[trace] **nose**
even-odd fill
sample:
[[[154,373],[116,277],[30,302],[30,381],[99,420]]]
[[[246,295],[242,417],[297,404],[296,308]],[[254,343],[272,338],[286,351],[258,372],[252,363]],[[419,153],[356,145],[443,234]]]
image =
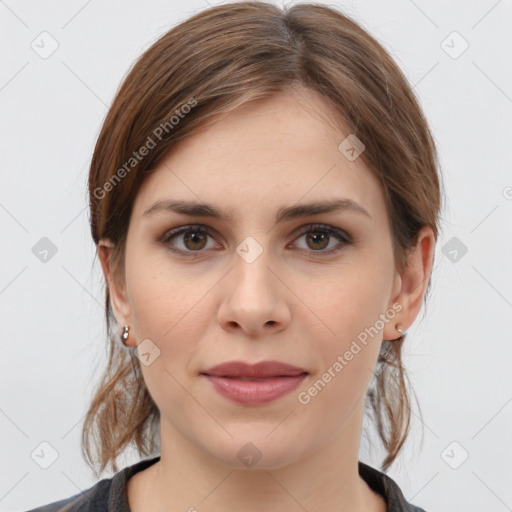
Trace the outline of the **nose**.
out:
[[[223,329],[230,332],[241,331],[250,336],[260,336],[278,333],[287,327],[291,316],[288,302],[291,293],[285,284],[284,276],[271,267],[277,267],[266,257],[266,250],[254,261],[248,262],[237,254],[234,259],[234,267],[226,277],[222,291],[223,297],[218,313],[218,320]]]

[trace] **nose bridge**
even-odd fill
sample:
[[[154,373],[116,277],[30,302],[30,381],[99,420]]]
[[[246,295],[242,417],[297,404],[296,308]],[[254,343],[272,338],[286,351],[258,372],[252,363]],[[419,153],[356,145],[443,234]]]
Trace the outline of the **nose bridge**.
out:
[[[248,237],[237,247],[233,275],[235,291],[233,292],[241,297],[238,297],[255,305],[264,300],[268,304],[270,299],[273,273],[270,270],[271,263],[269,258],[270,250],[252,237]],[[245,304],[244,307],[250,307]]]
[[[233,263],[234,267],[230,273],[228,289],[221,301],[221,306],[219,310],[219,320],[225,329],[237,325],[248,333],[255,334],[261,329],[278,325],[282,327],[289,319],[289,312],[283,295],[282,284],[271,269],[275,266],[271,260],[271,251],[251,237],[247,237],[237,248]]]

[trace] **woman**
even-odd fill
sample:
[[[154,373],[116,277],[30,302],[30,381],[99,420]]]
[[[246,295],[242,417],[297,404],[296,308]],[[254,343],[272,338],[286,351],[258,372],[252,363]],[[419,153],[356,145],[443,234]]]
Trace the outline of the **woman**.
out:
[[[282,10],[268,3],[241,2],[210,8],[171,29],[139,58],[121,86],[105,120],[92,159],[89,180],[91,230],[106,282],[106,319],[108,332],[121,330],[110,337],[110,362],[91,404],[83,429],[84,453],[98,475],[110,464],[116,474],[86,491],[36,510],[197,511],[265,510],[423,511],[407,502],[395,481],[384,473],[358,461],[363,415],[369,407],[387,453],[381,468],[385,472],[398,455],[409,432],[410,410],[401,353],[406,334],[427,296],[438,230],[441,196],[436,149],[426,121],[405,77],[385,50],[353,20],[327,6],[301,4]],[[116,458],[131,444],[149,458],[118,472]]]

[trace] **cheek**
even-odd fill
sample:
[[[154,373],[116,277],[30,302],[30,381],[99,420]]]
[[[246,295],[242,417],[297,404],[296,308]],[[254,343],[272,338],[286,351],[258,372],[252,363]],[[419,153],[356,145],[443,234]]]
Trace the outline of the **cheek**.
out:
[[[311,323],[326,342],[326,346],[337,350],[341,349],[361,332],[373,325],[379,319],[379,315],[385,311],[391,282],[386,275],[387,269],[373,258],[360,258],[357,263],[347,262],[326,274],[312,274],[296,279],[294,289],[303,300],[306,307],[307,317],[311,319]]]
[[[150,334],[161,342],[169,338],[175,337],[174,333],[183,329],[183,325],[190,323],[189,317],[208,289],[207,278],[195,281],[190,273],[181,271],[178,267],[171,265],[165,251],[153,249],[145,251],[134,252],[128,268],[127,277],[132,320],[140,336],[150,337]]]
[[[131,272],[130,305],[132,318],[138,343],[148,339],[153,343],[148,345],[150,354],[156,354],[150,364],[144,365],[142,357],[140,366],[147,389],[160,410],[165,411],[175,410],[183,408],[190,398],[182,386],[188,380],[187,369],[197,350],[197,340],[201,339],[204,329],[206,316],[200,301],[208,289],[205,284],[196,286],[175,273],[171,276],[169,270],[153,265],[150,271],[138,270]]]
[[[318,300],[312,308],[323,321],[316,336],[310,331],[309,337],[315,340],[317,363],[316,373],[304,389],[302,396],[299,400],[310,418],[323,417],[325,431],[334,433],[340,424],[344,423],[364,397],[375,367],[382,339],[382,331],[374,326],[383,312],[384,294],[376,288],[371,279],[357,279],[347,278],[343,285],[338,284],[330,288],[330,293]]]
[[[329,410],[332,406],[332,419],[341,420],[340,416],[351,410],[364,395],[374,370],[382,340],[382,326],[381,314],[385,313],[390,283],[382,275],[387,271],[382,262],[373,257],[358,260],[358,264],[349,264],[339,268],[329,276],[317,276],[314,280],[310,276],[302,282],[302,293],[304,293],[307,285],[315,282],[322,285],[310,289],[307,300],[308,309],[317,315],[307,314],[310,319],[304,327],[310,338],[318,340],[315,344],[318,366],[313,385],[304,400],[311,398],[311,403],[327,403]]]
[[[219,279],[214,275],[193,275],[189,270],[185,272],[181,271],[160,256],[154,257],[140,255],[132,259],[127,278],[129,288],[131,317],[137,342],[148,339],[158,347],[159,355],[153,366],[141,367],[150,387],[153,380],[156,387],[161,382],[174,381],[166,370],[181,382],[194,361],[198,345],[210,326],[215,313],[211,303],[207,299],[208,293]]]

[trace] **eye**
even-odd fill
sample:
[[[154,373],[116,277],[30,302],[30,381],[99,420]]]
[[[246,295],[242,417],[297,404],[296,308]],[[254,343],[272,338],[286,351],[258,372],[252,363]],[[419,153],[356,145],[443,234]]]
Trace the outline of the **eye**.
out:
[[[351,237],[346,232],[328,225],[317,224],[310,226],[298,236],[297,240],[305,236],[305,240],[308,247],[304,249],[314,253],[320,253],[320,255],[331,254],[341,251],[345,246],[353,243]],[[327,250],[323,250],[330,245],[328,244],[334,241],[333,238],[339,242]]]
[[[178,253],[199,252],[203,249],[212,247],[207,247],[207,238],[212,236],[207,227],[200,226],[188,225],[167,232],[162,239],[162,243],[168,244],[171,251]],[[174,247],[171,245],[179,245],[174,242],[175,239],[182,243],[181,247]]]
[[[204,252],[203,249],[213,249],[214,247],[208,247],[208,237],[213,239],[213,235],[207,226],[197,225],[187,225],[169,231],[165,233],[161,240],[172,252],[194,257],[196,255],[191,253],[199,253]],[[305,237],[307,247],[300,249],[314,253],[319,255],[333,254],[340,251],[347,245],[351,245],[353,242],[350,236],[342,230],[326,225],[317,224],[308,226],[294,240]],[[338,241],[333,247],[329,242]],[[323,250],[330,245],[332,246],[327,250]]]

